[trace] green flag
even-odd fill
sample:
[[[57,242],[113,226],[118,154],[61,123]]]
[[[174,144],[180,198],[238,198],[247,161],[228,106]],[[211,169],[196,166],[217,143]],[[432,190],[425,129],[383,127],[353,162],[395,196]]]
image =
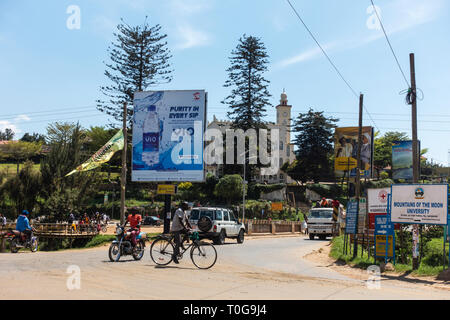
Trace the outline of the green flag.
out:
[[[86,171],[91,170],[98,167],[102,164],[108,162],[114,154],[116,152],[123,149],[124,145],[124,137],[122,129],[114,135],[111,139],[86,161],[75,169],[70,172],[65,176],[68,176],[76,172]]]

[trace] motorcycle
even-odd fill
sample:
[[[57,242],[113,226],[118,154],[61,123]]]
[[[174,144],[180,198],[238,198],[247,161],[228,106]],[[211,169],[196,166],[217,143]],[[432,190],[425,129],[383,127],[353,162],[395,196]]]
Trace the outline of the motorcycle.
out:
[[[109,250],[109,259],[113,262],[118,262],[121,256],[129,255],[133,256],[134,260],[139,260],[143,257],[145,250],[145,243],[144,239],[147,233],[141,231],[136,237],[136,245],[134,248],[131,241],[131,232],[125,230],[125,228],[118,223],[116,226],[116,239],[111,244]]]
[[[16,253],[22,248],[29,248],[32,252],[36,252],[38,249],[38,238],[32,234],[29,238],[23,233],[17,230],[9,229],[8,232],[7,237],[9,237],[10,241],[10,249],[12,253]]]

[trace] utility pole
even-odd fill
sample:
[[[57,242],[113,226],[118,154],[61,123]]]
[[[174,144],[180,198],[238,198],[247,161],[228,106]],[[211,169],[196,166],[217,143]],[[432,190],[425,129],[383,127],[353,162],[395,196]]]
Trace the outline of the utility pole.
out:
[[[415,63],[414,54],[410,52],[410,65],[411,81],[411,85],[412,113],[412,139],[413,167],[413,183],[418,183],[420,178],[419,165],[419,155],[417,135],[417,107],[416,90],[415,67]],[[417,270],[419,262],[418,256],[419,240],[419,228],[417,224],[413,224],[413,246],[412,251],[413,261],[413,270]]]
[[[356,199],[356,228],[354,238],[354,243],[353,258],[356,258],[358,249],[358,237],[359,215],[360,193],[360,179],[361,157],[362,135],[362,130],[363,108],[363,94],[360,94],[359,105],[359,115],[358,138],[357,160],[356,175],[355,193]]]
[[[127,161],[126,162],[127,154],[127,104],[128,103],[124,102],[123,107],[123,128],[124,142],[124,146],[122,150],[122,157],[121,180],[121,197],[120,218],[120,222],[122,226],[125,222],[125,199],[126,183]]]

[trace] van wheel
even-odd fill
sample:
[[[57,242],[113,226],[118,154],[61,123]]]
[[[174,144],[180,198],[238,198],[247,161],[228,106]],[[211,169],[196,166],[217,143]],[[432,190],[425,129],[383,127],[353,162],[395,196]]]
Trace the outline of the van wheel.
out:
[[[244,230],[241,229],[239,232],[237,239],[237,243],[242,244],[244,241]]]
[[[310,240],[314,240],[315,236],[314,234],[309,234],[309,238]]]

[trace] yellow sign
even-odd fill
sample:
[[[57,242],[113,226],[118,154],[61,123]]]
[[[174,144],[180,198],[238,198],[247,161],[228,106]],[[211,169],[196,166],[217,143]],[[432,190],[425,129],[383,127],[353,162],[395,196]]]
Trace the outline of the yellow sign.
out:
[[[157,192],[157,194],[166,195],[175,195],[177,192],[177,186],[175,185],[158,185]]]
[[[376,235],[376,245],[375,243],[376,256],[383,257],[386,255],[386,236],[384,235]],[[388,239],[388,249],[387,256],[389,257],[393,257],[393,236],[389,234]]]
[[[282,202],[273,202],[275,203],[271,203],[271,210],[274,211],[281,211],[283,209],[283,205]]]
[[[335,159],[335,170],[343,171],[347,171],[353,169],[357,167],[357,161],[355,158],[349,157],[339,157]]]

